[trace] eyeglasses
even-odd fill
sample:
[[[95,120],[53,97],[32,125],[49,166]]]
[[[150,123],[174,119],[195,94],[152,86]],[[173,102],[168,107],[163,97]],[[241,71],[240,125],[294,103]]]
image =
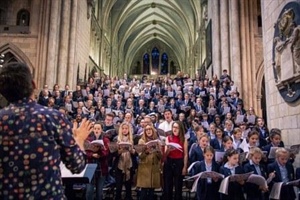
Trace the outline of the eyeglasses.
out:
[[[151,128],[147,128],[145,129],[146,131],[153,130]]]
[[[179,129],[179,126],[173,126],[173,128]]]

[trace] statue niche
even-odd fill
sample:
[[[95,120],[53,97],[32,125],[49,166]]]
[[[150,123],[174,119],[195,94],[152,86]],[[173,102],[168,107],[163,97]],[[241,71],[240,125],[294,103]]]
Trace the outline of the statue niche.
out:
[[[299,73],[300,65],[300,26],[297,26],[294,20],[295,14],[292,8],[285,11],[278,20],[274,27],[279,29],[279,35],[275,36],[273,41],[274,43],[274,53],[273,64],[276,77],[276,82],[279,83],[283,81],[287,81],[287,80],[292,78]]]
[[[273,56],[272,61],[276,85],[281,95],[286,102],[293,102],[297,101],[300,97],[300,17],[300,3],[291,2],[286,5],[283,9],[279,17],[274,26],[273,51]]]

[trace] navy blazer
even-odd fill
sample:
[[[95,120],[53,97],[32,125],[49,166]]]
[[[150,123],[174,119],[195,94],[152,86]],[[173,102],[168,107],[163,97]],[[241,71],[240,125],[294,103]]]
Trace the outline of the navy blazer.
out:
[[[228,195],[222,194],[222,200],[244,200],[243,186],[241,185],[237,182],[230,182],[228,188]],[[232,175],[230,169],[226,168],[224,165],[220,167],[220,173],[227,177],[231,175]],[[237,166],[235,169],[235,174],[243,174],[244,172],[243,168],[241,166]]]
[[[199,145],[198,144],[196,145],[191,147],[190,152],[189,159],[190,163],[192,163],[196,161],[200,161],[204,160],[203,152]]]
[[[259,188],[259,186],[255,184],[251,183],[246,183],[244,188],[247,195],[247,199],[259,199],[257,200],[263,199],[264,194],[262,192]],[[258,174],[258,173],[254,165],[249,162],[244,165],[244,172],[246,173],[250,172],[254,172],[254,174]],[[265,179],[267,176],[267,174],[266,169],[264,165],[260,164],[259,166],[261,173],[261,174]]]
[[[271,182],[270,185],[272,186],[276,182],[282,182],[282,179],[279,166],[276,160],[273,163],[269,164],[267,169],[268,173],[269,174],[273,172],[275,172],[275,176]],[[296,197],[293,186],[291,185],[286,185],[281,188],[280,200],[281,199],[287,199],[292,200],[296,198]],[[289,181],[291,181],[295,179],[295,174],[293,166],[290,162],[287,162],[285,166],[287,170],[287,173]],[[270,190],[271,192],[271,187]]]
[[[199,179],[197,187],[197,200],[218,200],[220,199],[220,195],[219,192],[218,192],[221,180],[219,180],[216,182],[212,180],[211,184],[207,182],[207,179]],[[195,164],[193,168],[192,175],[198,174],[198,173],[207,171],[206,169],[205,162],[204,160],[200,162]],[[215,162],[213,160],[212,164],[212,168],[211,171],[219,172],[219,165]]]
[[[223,148],[222,142],[220,146],[218,139],[216,138],[213,139],[210,141],[210,146],[211,146],[216,150],[224,151],[224,146]]]

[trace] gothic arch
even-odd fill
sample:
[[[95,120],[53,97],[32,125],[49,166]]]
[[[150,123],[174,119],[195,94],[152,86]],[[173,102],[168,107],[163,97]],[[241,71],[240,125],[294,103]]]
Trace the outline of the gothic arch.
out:
[[[265,91],[265,85],[264,80],[265,82],[264,75],[264,62],[262,61],[257,70],[256,75],[257,92],[256,96],[257,102],[257,108],[255,108],[256,111],[259,116],[262,116],[264,117],[265,121],[267,121],[266,117],[268,116],[263,116],[264,115],[265,110],[263,110],[265,106],[263,105],[266,100]],[[264,95],[261,94],[264,92]]]
[[[20,62],[26,63],[27,65],[31,70],[33,74],[33,77],[35,77],[35,69],[32,64],[31,62],[24,52],[15,45],[12,43],[7,43],[0,47],[0,54],[4,54],[9,53],[13,54],[17,61],[18,60]]]

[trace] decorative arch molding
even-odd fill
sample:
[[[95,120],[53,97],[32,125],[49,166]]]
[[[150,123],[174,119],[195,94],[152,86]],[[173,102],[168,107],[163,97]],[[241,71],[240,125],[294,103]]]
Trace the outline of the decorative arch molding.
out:
[[[262,107],[261,103],[261,99],[263,98],[261,94],[262,92],[263,85],[264,71],[264,62],[262,61],[259,66],[256,72],[256,78],[257,82],[256,80],[257,87],[256,85],[257,91],[256,97],[257,103],[257,107],[258,108],[254,109],[260,113],[256,113],[261,115],[262,114],[261,111],[261,107]]]
[[[26,55],[22,50],[12,43],[7,43],[2,46],[0,46],[0,54],[12,53],[19,62],[22,62],[27,64],[27,65],[31,70],[33,74],[33,77],[35,77],[35,69],[33,65],[29,59]]]
[[[259,89],[261,89],[262,85],[262,81],[264,74],[264,62],[262,61],[259,66],[256,73],[257,87]]]

